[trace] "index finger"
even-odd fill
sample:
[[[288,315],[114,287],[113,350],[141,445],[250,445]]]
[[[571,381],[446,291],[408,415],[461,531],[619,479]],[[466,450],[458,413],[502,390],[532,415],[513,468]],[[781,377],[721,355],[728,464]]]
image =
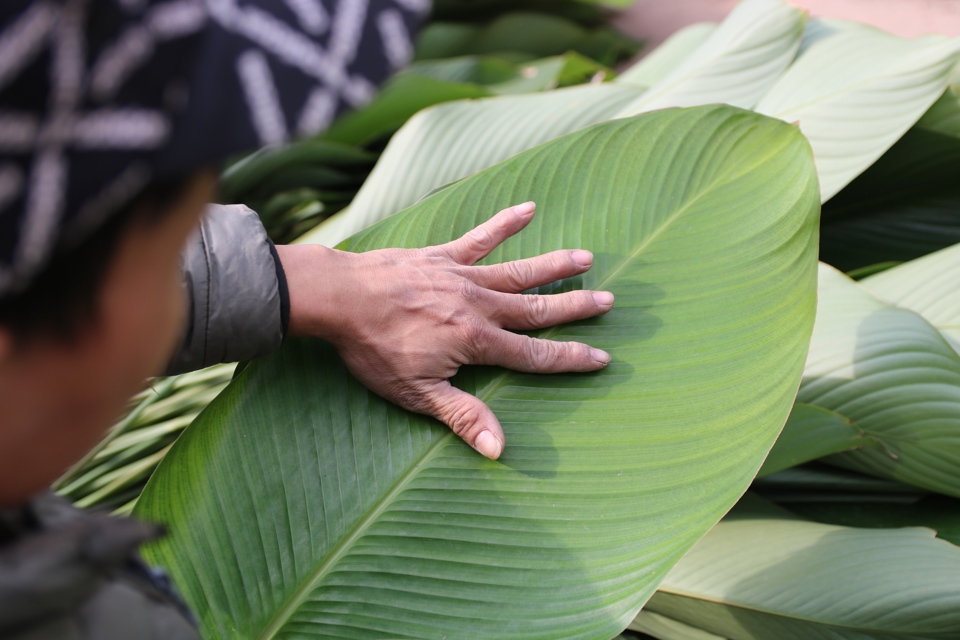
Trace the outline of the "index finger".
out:
[[[521,230],[532,220],[535,210],[535,204],[531,201],[504,209],[485,222],[465,234],[460,238],[437,247],[458,264],[471,265],[485,257],[504,241]]]

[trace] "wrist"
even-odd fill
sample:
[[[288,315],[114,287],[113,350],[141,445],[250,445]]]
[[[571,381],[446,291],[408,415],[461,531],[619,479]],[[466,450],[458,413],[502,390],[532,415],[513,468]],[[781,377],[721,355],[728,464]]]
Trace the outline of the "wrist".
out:
[[[317,337],[336,343],[348,322],[347,317],[350,306],[349,297],[351,274],[350,264],[355,255],[318,245],[279,245],[276,249],[286,276],[289,299],[289,319],[288,336]]]

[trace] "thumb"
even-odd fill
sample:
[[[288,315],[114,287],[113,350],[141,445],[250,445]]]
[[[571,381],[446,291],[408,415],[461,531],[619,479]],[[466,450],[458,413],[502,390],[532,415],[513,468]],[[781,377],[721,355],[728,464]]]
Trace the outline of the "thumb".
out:
[[[428,413],[446,424],[469,445],[486,457],[493,460],[498,459],[504,448],[505,439],[500,423],[490,408],[480,399],[453,386],[444,379],[426,391],[426,405],[430,408]]]

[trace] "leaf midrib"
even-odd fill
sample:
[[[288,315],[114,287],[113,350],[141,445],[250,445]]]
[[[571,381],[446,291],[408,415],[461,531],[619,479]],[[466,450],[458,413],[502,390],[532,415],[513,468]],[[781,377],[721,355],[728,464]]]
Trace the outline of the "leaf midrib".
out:
[[[351,532],[337,545],[329,556],[291,596],[258,636],[258,640],[271,640],[327,574],[328,570],[347,553],[350,548],[391,504],[393,498],[403,491],[416,475],[417,471],[430,461],[435,454],[455,436],[450,430],[431,445],[411,467],[375,505],[367,515],[358,521]],[[723,173],[702,188],[699,192],[661,222],[659,226],[597,284],[597,289],[604,289],[632,262],[678,218],[706,195],[762,165],[766,161],[765,157],[746,168],[741,166],[739,171]],[[506,383],[507,377],[515,372],[505,370],[488,384],[482,393],[475,394],[485,403]],[[538,337],[548,339],[560,330],[560,325],[549,329]],[[779,146],[773,153],[780,150]]]

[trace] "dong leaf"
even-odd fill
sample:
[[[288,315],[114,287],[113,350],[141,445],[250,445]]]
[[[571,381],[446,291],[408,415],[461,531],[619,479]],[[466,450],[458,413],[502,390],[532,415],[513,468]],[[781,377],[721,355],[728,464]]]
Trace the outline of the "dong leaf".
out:
[[[493,252],[489,261],[516,259],[563,247],[586,247],[596,252],[592,271],[541,292],[582,287],[610,289],[617,297],[616,308],[605,316],[536,333],[559,340],[584,340],[612,352],[614,361],[601,373],[546,376],[469,366],[453,381],[488,402],[505,428],[507,447],[499,461],[484,460],[442,425],[388,404],[353,380],[331,346],[319,341],[289,341],[278,353],[248,366],[175,444],[138,502],[137,516],[168,525],[171,535],[146,549],[150,560],[167,567],[210,637],[610,638],[626,627],[672,565],[736,502],[760,466],[792,407],[815,311],[818,190],[809,147],[796,127],[727,106],[665,111],[604,123],[544,144],[452,185],[351,240],[345,247],[357,251],[389,246],[417,247],[454,239],[506,205],[532,198],[540,211],[528,229]]]
[[[333,246],[361,230],[413,204],[433,189],[462,178],[546,141],[610,118],[644,89],[632,86],[607,84],[575,87],[538,94],[499,97],[482,100],[454,102],[423,110],[414,117],[394,136],[349,208],[323,222],[301,241]]]
[[[702,44],[648,91],[624,109],[621,115],[632,115],[666,107],[691,106],[720,102],[751,109],[793,60],[801,41],[806,16],[804,12],[779,0],[743,0]]]
[[[914,311],[886,303],[859,284],[827,265],[821,265],[817,318],[798,401],[821,406],[844,415],[884,444],[879,448],[866,448],[837,455],[830,459],[853,469],[951,495],[960,496],[960,356],[936,328]]]
[[[935,537],[930,529],[910,528],[885,530],[848,528],[804,521],[749,495],[673,568],[645,609],[734,640],[903,640],[945,640],[956,638],[960,629],[960,549]]]
[[[950,73],[960,57],[960,41],[937,36],[905,39],[877,30],[862,27],[842,30],[813,42],[756,106],[756,111],[799,124],[811,143],[816,158],[823,202],[827,201],[872,164],[914,124],[945,90]]]

